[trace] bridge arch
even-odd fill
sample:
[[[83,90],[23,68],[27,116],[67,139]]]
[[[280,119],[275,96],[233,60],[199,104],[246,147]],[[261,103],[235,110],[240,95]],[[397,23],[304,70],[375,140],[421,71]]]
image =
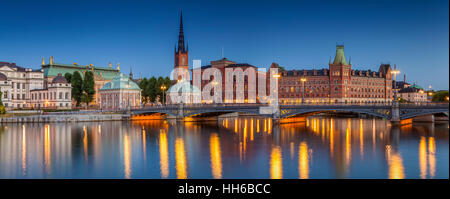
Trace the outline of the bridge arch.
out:
[[[302,115],[316,114],[326,112],[344,112],[349,113],[347,112],[356,113],[360,113],[369,115],[381,118],[390,119],[390,116],[389,111],[385,110],[385,112],[383,113],[376,110],[358,109],[297,109],[299,110],[295,110],[289,111],[281,110],[281,118],[286,118],[295,116]]]
[[[449,116],[449,110],[447,109],[429,109],[427,110],[423,109],[425,110],[415,111],[401,111],[400,120],[408,119],[421,116],[432,115],[440,113],[442,113],[448,116]]]
[[[235,112],[252,114],[261,115],[259,112],[259,110],[244,109],[240,110],[236,110],[232,109],[228,110],[206,110],[206,109],[204,110],[186,111],[185,109],[184,114],[185,112],[184,116],[186,117],[199,116],[207,114],[216,113],[222,113],[224,114],[229,113],[233,113]]]

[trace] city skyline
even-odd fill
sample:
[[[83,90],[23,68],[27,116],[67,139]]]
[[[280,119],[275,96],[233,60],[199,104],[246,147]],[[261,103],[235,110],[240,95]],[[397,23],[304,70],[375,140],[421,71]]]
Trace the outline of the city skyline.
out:
[[[27,68],[40,68],[40,59],[53,56],[57,63],[74,63],[107,66],[109,62],[120,64],[123,73],[127,74],[131,64],[136,78],[142,72],[144,77],[161,75],[168,76],[173,66],[173,49],[177,39],[180,10],[183,10],[185,38],[190,50],[189,64],[192,68],[192,60],[200,59],[204,65],[223,56],[241,62],[268,68],[273,61],[290,69],[318,69],[327,68],[330,57],[334,57],[335,50],[334,45],[343,43],[346,47],[346,55],[352,58],[353,69],[376,70],[381,63],[396,64],[402,73],[396,80],[402,80],[405,73],[409,83],[417,83],[425,88],[432,85],[435,90],[448,89],[448,2],[434,1],[415,1],[407,4],[403,1],[376,3],[371,1],[363,3],[345,1],[338,5],[333,2],[322,1],[318,3],[305,2],[295,3],[289,2],[277,3],[276,7],[271,6],[274,2],[265,1],[257,5],[247,2],[218,3],[200,2],[173,2],[164,4],[132,3],[128,4],[115,2],[106,4],[97,1],[85,7],[83,3],[63,2],[34,3],[30,2],[25,5],[14,3],[6,3],[5,15],[0,24],[8,29],[0,34],[0,42],[7,50],[0,51],[0,61],[13,62]],[[20,5],[24,15],[12,14]],[[338,15],[343,12],[354,12],[354,16],[346,14]]]

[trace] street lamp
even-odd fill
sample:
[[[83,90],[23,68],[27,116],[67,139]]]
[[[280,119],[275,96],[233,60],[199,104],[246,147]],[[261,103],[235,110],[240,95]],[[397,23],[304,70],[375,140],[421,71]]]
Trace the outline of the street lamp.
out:
[[[160,87],[163,92],[163,99],[162,100],[164,106],[165,104],[165,90],[168,88],[164,85],[163,85]]]
[[[308,80],[304,77],[302,77],[303,78],[300,78],[301,83],[302,81],[302,104],[304,104],[304,98],[305,86],[305,82]]]
[[[397,93],[396,78],[397,74],[401,73],[399,72],[401,71],[395,69],[390,72],[394,75],[394,100],[397,100]]]

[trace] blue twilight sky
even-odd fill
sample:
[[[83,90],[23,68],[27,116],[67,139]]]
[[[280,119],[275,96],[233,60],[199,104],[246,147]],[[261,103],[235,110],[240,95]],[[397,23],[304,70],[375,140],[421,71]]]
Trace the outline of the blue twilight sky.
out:
[[[62,63],[94,64],[100,66],[107,66],[109,62],[115,63],[120,62],[121,71],[127,74],[131,65],[136,76],[168,75],[174,64],[174,46],[177,40],[180,10],[183,9],[185,39],[189,44],[189,52],[191,67],[193,59],[201,59],[203,65],[222,57],[222,47],[226,58],[239,62],[244,62],[260,67],[269,67],[273,61],[289,69],[306,69],[327,67],[330,56],[334,56],[336,43],[345,44],[345,55],[352,58],[353,69],[365,69],[378,70],[380,63],[396,64],[403,74],[407,74],[407,81],[426,87],[431,84],[434,89],[449,89],[449,0],[436,1],[426,0],[378,1],[349,1],[345,0],[329,1],[319,0],[311,1],[249,1],[239,0],[215,1],[211,0],[199,1],[94,1],[81,0],[48,1],[0,0],[0,61],[15,62],[22,67],[39,68],[42,56],[47,59],[54,55],[55,62]]]

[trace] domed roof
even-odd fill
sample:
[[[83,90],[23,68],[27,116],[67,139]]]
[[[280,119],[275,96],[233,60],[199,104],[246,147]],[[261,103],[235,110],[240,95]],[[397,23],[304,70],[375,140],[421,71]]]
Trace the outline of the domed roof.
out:
[[[116,90],[120,89],[127,90],[141,90],[137,84],[135,82],[131,81],[129,77],[122,73],[119,73],[119,75],[115,76],[112,81],[105,84],[103,86],[101,89],[102,90]]]
[[[67,82],[67,80],[63,77],[61,73],[59,73],[58,76],[57,76],[52,80],[52,84],[59,83],[66,84]]]
[[[0,74],[0,81],[6,81],[7,80],[7,76],[5,74],[1,73]]]

